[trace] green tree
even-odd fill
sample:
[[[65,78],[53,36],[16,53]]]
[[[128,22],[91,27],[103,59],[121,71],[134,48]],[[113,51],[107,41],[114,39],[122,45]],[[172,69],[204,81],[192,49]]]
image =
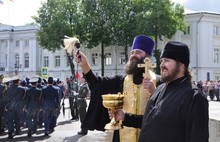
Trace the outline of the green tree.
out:
[[[104,76],[104,61],[105,57],[104,48],[114,44],[114,26],[112,26],[115,19],[112,19],[112,18],[116,12],[115,9],[115,2],[118,2],[114,0],[84,0],[86,1],[82,1],[82,7],[83,19],[84,31],[86,31],[83,37],[82,38],[86,47],[91,48],[92,48],[99,45],[101,46],[101,75]]]
[[[37,33],[37,39],[42,48],[47,49],[50,51],[60,50],[61,49],[61,45],[63,45],[63,41],[64,35],[71,36],[75,35],[74,32],[73,28],[74,24],[74,20],[78,20],[76,19],[72,20],[76,14],[77,16],[77,1],[79,0],[49,0],[46,2],[42,3],[42,7],[40,8],[38,12],[38,16],[33,17],[40,28],[38,32]]]
[[[143,9],[144,11],[140,13],[137,17],[137,19],[146,19],[143,21],[144,20],[139,20],[138,26],[139,30],[142,30],[149,35],[153,36],[156,44],[154,54],[156,58],[157,62],[157,67],[156,72],[158,73],[160,72],[159,65],[160,64],[159,59],[161,52],[157,47],[158,39],[163,40],[164,37],[169,39],[179,30],[180,30],[184,31],[186,27],[186,23],[184,21],[185,18],[184,9],[180,4],[175,4],[169,0],[145,0],[145,5],[144,3]],[[145,24],[145,27],[141,26]]]
[[[42,2],[42,6],[39,10],[38,13],[38,17],[34,17],[36,23],[38,24],[40,28],[38,32],[37,33],[37,39],[42,48],[52,51],[60,50],[63,45],[63,41],[64,35],[70,36],[71,37],[76,34],[74,32],[75,25],[77,25],[73,22],[76,21],[79,16],[77,14],[78,9],[77,4],[78,6],[78,0],[48,0],[47,2],[43,3]],[[69,61],[70,65],[71,71],[73,78],[75,78],[75,67],[73,63],[73,55],[71,55],[66,52],[68,61]]]
[[[112,20],[113,18],[112,25],[112,26],[114,30],[114,45],[116,45],[124,47],[125,59],[127,63],[128,60],[128,47],[130,47],[132,43],[133,39],[138,33],[136,29],[136,25],[134,9],[135,7],[133,2],[131,1],[133,0],[120,0],[115,4],[114,11],[115,12],[113,15]]]

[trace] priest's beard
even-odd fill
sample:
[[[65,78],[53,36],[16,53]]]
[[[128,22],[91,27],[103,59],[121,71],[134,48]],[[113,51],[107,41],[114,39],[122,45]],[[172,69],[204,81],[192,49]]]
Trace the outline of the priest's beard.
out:
[[[138,68],[138,64],[143,64],[144,58],[141,58],[139,59],[135,57],[133,57],[133,58],[129,60],[125,66],[125,73],[128,75],[142,75],[144,73],[145,69],[144,67],[142,68]]]
[[[176,66],[171,69],[167,69],[166,67],[162,67],[168,71],[164,73],[162,71],[161,75],[162,81],[166,82],[170,82],[176,79],[176,77],[180,70],[180,64],[177,63]]]

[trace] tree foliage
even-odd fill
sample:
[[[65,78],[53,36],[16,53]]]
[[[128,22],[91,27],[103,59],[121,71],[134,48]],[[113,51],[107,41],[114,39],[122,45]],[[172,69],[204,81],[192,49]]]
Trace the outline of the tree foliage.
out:
[[[107,0],[109,1],[103,0],[86,0],[82,2],[83,12],[86,23],[86,24],[83,25],[87,28],[86,31],[86,35],[85,40],[87,44],[87,47],[91,47],[96,46],[100,44],[101,46],[101,55],[102,73],[102,77],[104,74],[104,61],[105,57],[104,48],[109,46],[110,45],[128,45],[128,43],[124,42],[124,38],[125,39],[130,38],[129,34],[124,34],[126,31],[131,32],[131,30],[122,30],[126,28],[123,26],[125,19],[124,15],[122,14],[127,14],[127,9],[122,9],[126,7],[126,2],[128,2],[128,0]],[[123,34],[123,38],[121,38],[122,33]],[[121,43],[123,42],[126,44]]]
[[[186,26],[186,24],[184,21],[185,16],[184,11],[184,7],[179,4],[175,4],[169,0],[144,0],[144,2],[141,0],[136,0],[137,6],[139,11],[137,11],[136,17],[138,22],[137,25],[138,31],[142,30],[143,32],[155,37],[155,40],[159,39],[162,40],[164,36],[165,37],[169,39],[170,38],[178,31],[176,30],[185,30]]]
[[[139,22],[136,24],[138,24],[137,28],[140,30],[143,30],[146,34],[151,36],[154,37],[155,42],[156,44],[154,54],[156,58],[157,63],[157,67],[156,72],[158,73],[160,72],[159,65],[159,57],[161,53],[159,49],[157,47],[158,39],[162,41],[164,37],[169,39],[178,31],[176,30],[180,30],[184,31],[186,27],[186,23],[184,21],[185,18],[184,9],[180,4],[175,4],[169,0],[145,0],[145,4],[138,4],[143,2],[141,0],[139,1],[137,0],[137,5],[138,7],[142,7],[141,11],[139,11],[136,17],[137,18]],[[144,25],[146,26],[141,26]]]
[[[132,0],[119,0],[117,4],[116,3],[114,9],[115,13],[113,15],[112,26],[114,30],[114,45],[118,45],[119,46],[124,47],[125,59],[127,62],[128,60],[128,47],[130,47],[132,43],[134,37],[138,34],[140,34],[140,33],[136,28],[135,13],[134,14],[135,5],[134,5]]]
[[[67,0],[49,0],[46,2],[44,2],[38,12],[38,17],[34,17],[34,18],[36,22],[39,26],[40,28],[38,32],[37,33],[37,39],[42,47],[49,50],[50,51],[60,50],[60,46],[64,43],[63,42],[64,35],[72,36],[74,34],[72,29],[73,27],[72,19],[77,10],[77,8],[76,3],[71,3]]]

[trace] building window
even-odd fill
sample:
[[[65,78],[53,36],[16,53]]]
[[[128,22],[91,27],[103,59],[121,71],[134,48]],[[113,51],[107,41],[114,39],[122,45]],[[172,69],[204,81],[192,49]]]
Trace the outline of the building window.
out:
[[[20,41],[17,40],[16,43],[16,47],[20,47]]]
[[[48,56],[44,56],[43,58],[44,62],[43,63],[44,67],[49,67],[49,57]]]
[[[125,57],[125,52],[120,52],[119,64],[123,65],[126,64]]]
[[[4,48],[7,47],[8,43],[7,45],[7,40],[1,40],[1,45],[0,46]]]
[[[186,35],[190,35],[191,31],[191,30],[190,26],[187,26],[186,31],[183,33]]]
[[[218,28],[219,30],[218,26],[214,26],[214,30],[213,28],[214,32],[213,30],[214,34],[215,35],[219,35],[219,33]]]
[[[19,54],[15,54],[15,63],[17,67],[20,63],[19,62]]]
[[[60,67],[60,56],[56,55],[58,56],[55,56],[55,67]]]
[[[29,40],[25,40],[25,47],[29,47]]]
[[[214,63],[219,63],[220,61],[220,49],[214,49]]]
[[[29,68],[29,54],[27,53],[25,53],[24,58],[24,68]]]
[[[92,65],[97,65],[98,63],[98,54],[96,53],[92,53]]]
[[[105,53],[105,64],[107,65],[111,65],[112,64],[112,60],[111,53]]]

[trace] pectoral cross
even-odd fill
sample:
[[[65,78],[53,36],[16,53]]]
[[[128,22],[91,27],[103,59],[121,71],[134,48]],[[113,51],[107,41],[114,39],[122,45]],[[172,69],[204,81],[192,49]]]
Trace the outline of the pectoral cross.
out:
[[[152,63],[150,62],[150,58],[148,57],[147,56],[144,60],[144,64],[138,64],[139,69],[140,68],[144,67],[145,69],[145,73],[143,73],[143,76],[144,78],[149,77],[151,78],[149,70],[151,68],[156,68],[156,63]]]

